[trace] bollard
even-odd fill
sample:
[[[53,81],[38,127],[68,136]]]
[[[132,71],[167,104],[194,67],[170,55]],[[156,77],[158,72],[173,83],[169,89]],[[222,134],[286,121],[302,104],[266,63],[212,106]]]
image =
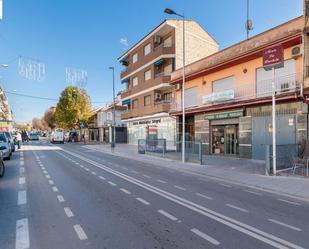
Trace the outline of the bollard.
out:
[[[202,144],[203,143],[199,142],[199,158],[200,164],[201,166],[203,162],[202,161]]]
[[[265,161],[266,161],[265,166],[265,175],[269,176],[270,172],[270,156],[269,154],[270,150],[270,146],[268,145],[266,145],[266,147],[265,154],[266,152]]]
[[[163,142],[163,157],[165,157],[166,147],[166,139],[164,139]]]

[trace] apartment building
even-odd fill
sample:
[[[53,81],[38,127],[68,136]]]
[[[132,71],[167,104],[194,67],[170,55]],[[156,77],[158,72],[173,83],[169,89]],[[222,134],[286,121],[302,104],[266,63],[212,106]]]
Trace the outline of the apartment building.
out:
[[[170,116],[169,113],[173,96],[174,86],[169,85],[170,75],[173,71],[182,67],[182,20],[165,20],[156,27],[145,36],[122,55],[118,59],[124,68],[120,75],[121,81],[125,87],[121,94],[122,104],[127,106],[127,110],[121,114],[121,120],[127,124],[128,132],[128,142],[131,144],[137,144],[139,139],[150,139],[165,138],[169,143],[174,144],[176,137],[176,119]],[[191,63],[218,51],[218,44],[197,22],[185,20],[186,40],[186,64]]]
[[[284,67],[275,69],[277,139],[278,148],[285,145],[298,145],[307,137],[308,115],[308,109],[303,92],[303,60],[302,51],[303,17],[298,17],[246,40],[204,58],[186,66],[185,104],[186,110],[186,139],[193,142],[200,142],[204,144],[203,149],[205,154],[215,154],[257,159],[265,159],[265,147],[272,144],[271,98],[272,88],[272,71],[265,71],[263,67],[263,51],[272,46],[281,44],[284,50]],[[175,94],[175,107],[171,112],[177,119],[177,136],[181,137],[182,126],[181,91],[177,90]],[[181,86],[181,69],[171,73],[171,84]]]

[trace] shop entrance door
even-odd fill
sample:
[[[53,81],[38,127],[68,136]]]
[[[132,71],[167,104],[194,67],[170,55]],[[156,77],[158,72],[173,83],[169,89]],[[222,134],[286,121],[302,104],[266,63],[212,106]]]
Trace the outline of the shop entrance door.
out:
[[[238,142],[237,135],[237,126],[235,125],[228,125],[226,126],[225,127],[225,154],[228,155],[236,155],[237,153],[237,140]]]

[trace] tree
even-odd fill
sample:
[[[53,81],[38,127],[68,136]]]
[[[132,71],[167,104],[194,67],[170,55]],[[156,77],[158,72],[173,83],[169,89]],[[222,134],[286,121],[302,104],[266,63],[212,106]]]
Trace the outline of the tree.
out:
[[[48,128],[53,129],[56,127],[55,116],[55,112],[56,108],[54,107],[50,107],[44,114],[44,115],[42,119]]]
[[[85,90],[79,88],[75,86],[67,86],[61,94],[61,95],[57,104],[55,112],[55,118],[56,124],[60,127],[65,128],[63,129],[75,128],[79,126],[80,122],[88,123],[89,118],[91,115],[91,110],[90,99]]]
[[[40,130],[42,130],[44,128],[42,122],[42,120],[38,118],[33,118],[32,121],[32,125],[33,129]]]

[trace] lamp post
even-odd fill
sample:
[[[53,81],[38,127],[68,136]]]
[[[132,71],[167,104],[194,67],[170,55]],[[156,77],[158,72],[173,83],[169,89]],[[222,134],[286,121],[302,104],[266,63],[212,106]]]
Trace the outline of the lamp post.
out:
[[[115,90],[114,73],[114,67],[110,67],[108,68],[112,70],[112,74],[113,88],[113,110],[112,127],[112,139],[111,146],[112,150],[114,149],[115,145]]]
[[[163,11],[166,13],[170,15],[175,15],[181,17],[183,21],[183,54],[182,73],[182,162],[185,163],[185,16],[177,13],[171,9],[167,8]]]

